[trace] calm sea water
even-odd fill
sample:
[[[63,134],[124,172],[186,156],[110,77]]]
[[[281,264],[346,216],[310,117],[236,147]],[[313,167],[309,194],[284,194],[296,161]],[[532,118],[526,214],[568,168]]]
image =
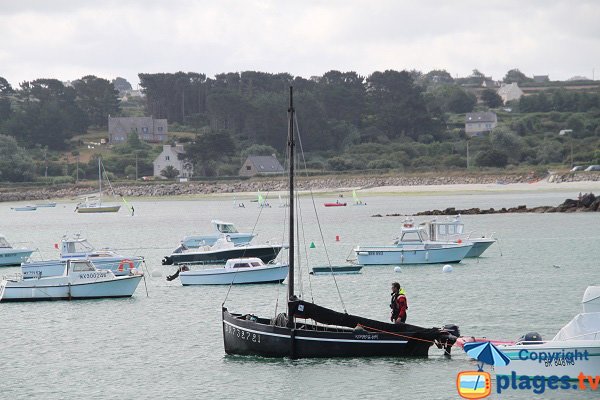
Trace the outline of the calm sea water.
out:
[[[173,267],[162,267],[160,262],[185,234],[210,232],[210,219],[218,218],[235,222],[240,230],[252,230],[255,224],[259,242],[283,240],[285,208],[259,209],[247,200],[245,209],[233,207],[232,199],[134,201],[136,214],[76,214],[72,203],[61,203],[54,209],[40,209],[35,212],[13,212],[9,203],[0,203],[0,230],[10,241],[37,248],[36,257],[47,259],[57,256],[53,246],[64,235],[80,233],[96,246],[120,249],[120,253],[146,256],[149,272],[162,272],[162,277],[147,276],[147,291],[142,283],[132,299],[0,304],[0,398],[89,399],[160,398],[290,398],[305,399],[345,397],[360,398],[453,399],[458,397],[455,387],[456,373],[476,368],[457,348],[452,359],[447,359],[434,347],[428,359],[272,360],[224,355],[219,311],[227,293],[228,287],[181,287],[178,280],[167,283],[165,276],[175,271]],[[409,303],[408,322],[424,326],[459,325],[463,335],[512,340],[531,330],[549,339],[581,309],[581,297],[588,284],[599,284],[600,252],[600,214],[576,214],[530,214],[463,216],[467,230],[482,234],[494,232],[500,240],[479,259],[468,260],[454,266],[454,273],[442,273],[442,266],[403,266],[400,274],[391,267],[366,267],[360,275],[337,276],[342,301],[331,276],[308,277],[306,267],[297,281],[305,298],[326,306],[385,321],[389,314],[389,285],[398,280],[407,291]],[[355,244],[387,244],[398,234],[401,217],[373,218],[372,214],[409,213],[435,208],[497,207],[555,205],[577,193],[538,193],[534,194],[491,194],[363,197],[368,207],[323,208],[321,203],[332,198],[316,199],[324,243],[309,198],[301,201],[306,250],[301,252],[315,265],[343,264]],[[283,311],[285,284],[233,286],[225,304],[230,310],[270,316]],[[599,393],[546,392],[543,398],[600,398]],[[533,398],[532,393],[512,391],[491,398]],[[0,275],[15,273],[19,268],[2,268]],[[307,248],[314,241],[316,249]]]

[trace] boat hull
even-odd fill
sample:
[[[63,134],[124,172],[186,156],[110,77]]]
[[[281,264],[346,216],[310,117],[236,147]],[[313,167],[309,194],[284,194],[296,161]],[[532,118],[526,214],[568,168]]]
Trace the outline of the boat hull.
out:
[[[101,280],[73,283],[69,283],[68,278],[62,277],[54,279],[50,278],[38,280],[30,279],[18,282],[12,281],[7,281],[0,301],[5,302],[42,301],[67,300],[130,297],[133,295],[143,275],[133,275],[131,276],[123,276],[108,280]],[[53,282],[43,282],[49,279]]]
[[[572,380],[577,380],[580,373],[595,377],[600,370],[600,340],[570,340],[566,341],[551,341],[540,344],[529,344],[509,346],[496,346],[499,350],[511,360],[507,366],[495,366],[496,375],[509,376],[514,372],[517,377],[522,376],[557,376],[561,377],[566,375]],[[546,355],[546,359],[550,355],[554,355],[553,359],[538,361],[541,354]],[[587,354],[587,358],[583,356],[578,357],[577,354]],[[569,357],[567,353],[572,353],[576,357]]]
[[[342,207],[347,206],[347,203],[324,203],[324,206],[327,207]]]
[[[469,239],[469,242],[473,242],[473,246],[464,258],[476,258],[481,256],[483,252],[485,252],[490,246],[497,241],[494,239],[481,238],[479,239]]]
[[[221,235],[221,234],[217,235],[193,235],[187,236],[183,238],[182,243],[188,248],[197,248],[201,246],[210,246],[214,245]],[[248,233],[227,233],[232,242],[237,245],[241,245],[249,243],[253,239],[255,235]]]
[[[351,265],[346,266],[335,266],[329,267],[325,266],[321,267],[312,267],[312,274],[317,275],[345,274],[359,274],[362,268],[361,266]]]
[[[144,259],[141,257],[88,257],[73,257],[69,259],[87,259],[93,262],[98,269],[106,269],[110,270],[117,276],[122,276],[129,275],[131,269],[135,268],[139,269]],[[65,259],[59,260],[38,261],[21,264],[21,271],[24,278],[36,278],[62,275],[67,261]]]
[[[223,264],[229,259],[255,257],[260,258],[264,263],[268,263],[274,260],[283,246],[263,246],[243,247],[226,249],[214,251],[199,252],[174,253],[168,256],[163,259],[163,265],[196,264]]]
[[[108,206],[88,207],[84,207],[80,206],[75,210],[79,213],[102,213],[117,212],[119,211],[121,206],[117,205],[118,206]]]
[[[280,283],[287,278],[289,267],[286,265],[267,265],[259,267],[231,269],[220,268],[204,270],[182,272],[178,275],[183,286],[194,285],[218,285],[241,284],[272,283]]]
[[[10,249],[0,249],[0,267],[6,266],[10,266],[19,265],[24,262],[30,257],[34,250],[24,249],[16,249],[12,248]]]
[[[427,248],[411,248],[408,246],[359,246],[354,250],[357,258],[357,263],[361,265],[393,265],[416,264],[459,263],[465,256],[473,246],[470,244],[447,247]]]
[[[269,320],[257,318],[252,316],[247,320],[244,316],[230,313],[224,308],[222,312],[224,345],[226,354],[245,355],[280,358],[286,357],[293,358],[330,358],[353,357],[427,357],[431,343],[427,341],[411,340],[406,338],[410,333],[400,336],[383,333],[372,333],[357,329],[341,328],[336,331],[293,329],[269,324]]]

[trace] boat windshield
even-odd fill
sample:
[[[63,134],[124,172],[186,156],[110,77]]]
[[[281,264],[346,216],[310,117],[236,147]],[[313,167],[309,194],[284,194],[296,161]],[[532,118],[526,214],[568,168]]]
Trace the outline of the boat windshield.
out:
[[[94,267],[90,264],[84,261],[72,261],[71,264],[71,268],[73,272],[92,271],[94,271]]]
[[[247,268],[251,266],[247,263],[237,263],[235,264],[234,264],[233,268]]]
[[[400,240],[402,242],[421,242],[422,240],[421,236],[420,236],[418,231],[409,231],[403,233]]]
[[[438,224],[437,229],[438,235],[442,236],[457,235],[463,234],[464,230],[464,225],[462,224],[458,224],[452,223],[454,224]]]
[[[12,247],[4,237],[0,237],[0,248],[12,248]]]
[[[95,249],[85,240],[81,240],[77,241],[65,242],[65,249],[66,253],[85,253],[93,251]]]
[[[217,230],[222,233],[239,233],[233,224],[220,223],[217,223],[216,226],[217,226]]]

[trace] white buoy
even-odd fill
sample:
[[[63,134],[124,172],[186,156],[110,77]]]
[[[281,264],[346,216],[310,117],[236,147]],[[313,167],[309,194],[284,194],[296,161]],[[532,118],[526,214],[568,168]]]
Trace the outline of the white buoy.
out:
[[[153,276],[151,277],[162,277],[162,273],[160,269],[157,268],[153,270],[151,275]]]
[[[402,270],[400,266],[396,266],[394,269],[394,272],[398,273],[402,272]]]
[[[448,265],[444,265],[443,270],[444,273],[448,273],[453,272],[453,268],[452,266],[447,264]]]

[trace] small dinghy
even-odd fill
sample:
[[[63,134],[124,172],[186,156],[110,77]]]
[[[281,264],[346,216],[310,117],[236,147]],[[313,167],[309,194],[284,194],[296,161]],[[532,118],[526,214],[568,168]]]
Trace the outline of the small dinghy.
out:
[[[363,266],[357,265],[344,265],[342,266],[321,266],[313,267],[310,274],[317,275],[325,275],[336,274],[334,275],[343,274],[359,274]]]

